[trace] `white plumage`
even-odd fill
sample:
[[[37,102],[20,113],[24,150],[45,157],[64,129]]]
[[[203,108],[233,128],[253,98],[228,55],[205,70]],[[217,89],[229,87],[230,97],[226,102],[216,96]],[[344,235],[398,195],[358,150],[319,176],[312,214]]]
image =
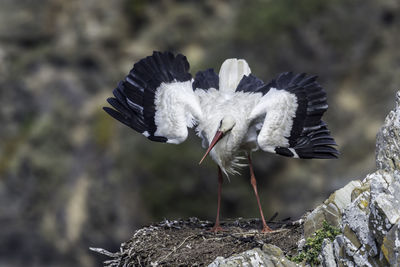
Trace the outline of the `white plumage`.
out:
[[[192,86],[192,81],[186,81],[184,82],[162,83],[155,94],[155,104],[156,110],[154,118],[155,123],[157,126],[156,136],[168,136],[168,143],[178,144],[186,140],[188,133],[188,127],[192,128],[195,122],[194,120],[198,120],[202,118],[202,110],[200,106],[198,97],[193,93]]]
[[[298,105],[296,96],[288,92],[274,88],[271,88],[267,94],[260,98],[256,105],[252,110],[249,116],[250,120],[256,119],[264,115],[265,117],[263,125],[258,135],[257,142],[261,149],[268,152],[275,153],[275,147],[279,146],[282,147],[289,147],[289,142],[288,137],[290,136],[290,132],[292,128],[294,119]]]
[[[195,90],[196,94],[199,98],[203,113],[203,118],[199,120],[196,130],[201,138],[205,139],[204,143],[208,147],[219,127],[222,120],[226,118],[233,118],[235,123],[229,134],[220,140],[210,152],[213,159],[220,166],[224,172],[234,173],[236,167],[240,167],[238,160],[241,152],[246,152],[243,150],[255,150],[258,146],[255,140],[251,140],[248,135],[253,131],[249,131],[252,121],[249,116],[252,110],[261,97],[259,94],[213,90],[203,91],[205,90]]]
[[[184,141],[188,135],[188,128],[196,127],[197,135],[203,139],[202,145],[208,149],[203,159],[208,153],[224,173],[237,173],[237,168],[247,164],[239,161],[247,157],[250,165],[253,187],[258,198],[254,174],[252,170],[250,153],[258,149],[290,157],[309,158],[336,158],[338,153],[334,147],[335,143],[321,117],[327,109],[326,94],[322,88],[316,81],[316,76],[308,76],[301,74],[283,73],[267,84],[251,74],[250,68],[244,59],[228,59],[224,61],[218,75],[211,69],[198,72],[194,79],[189,72],[189,64],[184,56],[180,55],[175,56],[171,53],[154,52],[152,56],[147,57],[136,63],[128,75],[114,91],[114,97],[107,100],[115,109],[103,108],[113,117],[154,141],[178,144]],[[265,231],[269,231],[262,214],[261,205],[259,205]],[[219,198],[222,178],[219,174]],[[218,214],[215,230],[219,230]]]

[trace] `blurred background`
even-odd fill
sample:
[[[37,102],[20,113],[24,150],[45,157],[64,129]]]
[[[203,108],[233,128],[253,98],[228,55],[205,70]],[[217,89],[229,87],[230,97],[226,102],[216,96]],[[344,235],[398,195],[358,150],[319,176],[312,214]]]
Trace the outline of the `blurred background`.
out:
[[[387,113],[394,105],[394,93],[400,86],[400,2],[396,0],[377,1],[371,0],[346,1],[342,0],[219,1],[139,0],[70,0],[0,0],[0,266],[98,266],[104,258],[89,251],[88,246],[100,247],[117,252],[120,243],[128,239],[137,228],[166,218],[173,219],[195,216],[202,219],[215,220],[218,169],[210,159],[198,167],[198,162],[204,152],[197,137],[192,133],[186,142],[178,146],[152,142],[109,117],[102,109],[117,84],[128,72],[136,61],[151,54],[153,50],[180,52],[188,57],[192,73],[212,66],[217,72],[224,59],[233,57],[246,59],[256,76],[267,82],[282,71],[306,72],[319,75],[319,80],[326,90],[330,107],[325,117],[342,153],[338,160],[296,160],[258,152],[254,156],[255,170],[264,211],[268,218],[278,211],[278,219],[301,216],[350,180],[362,178],[375,169],[374,156],[375,136]],[[222,218],[259,216],[246,167],[240,176],[231,177],[231,181],[223,183]]]

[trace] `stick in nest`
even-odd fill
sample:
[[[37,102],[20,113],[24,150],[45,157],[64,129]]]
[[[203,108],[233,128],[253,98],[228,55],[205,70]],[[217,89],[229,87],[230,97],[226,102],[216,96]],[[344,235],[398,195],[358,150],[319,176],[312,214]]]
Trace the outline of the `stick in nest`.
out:
[[[177,251],[180,247],[182,247],[185,242],[190,238],[195,236],[196,235],[191,235],[187,237],[180,243],[182,244],[177,245],[179,246],[175,248],[167,254],[167,255],[160,259],[155,262],[156,263],[162,262],[166,259],[173,253]]]

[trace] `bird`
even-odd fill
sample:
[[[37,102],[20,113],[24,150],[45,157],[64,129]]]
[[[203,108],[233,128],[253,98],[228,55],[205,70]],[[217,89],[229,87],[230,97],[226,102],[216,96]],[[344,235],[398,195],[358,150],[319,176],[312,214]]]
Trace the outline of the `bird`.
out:
[[[304,73],[295,74],[291,72],[280,73],[277,77],[266,83],[252,74],[248,63],[243,59],[231,58],[224,61],[217,75],[212,68],[197,72],[193,78],[189,70],[190,66],[186,56],[167,51],[163,52],[156,51],[135,63],[127,76],[121,80],[113,91],[113,96],[106,100],[112,107],[102,107],[106,112],[117,120],[143,135],[151,141],[175,144],[179,144],[186,140],[189,128],[194,128],[197,134],[202,140],[202,145],[206,151],[199,164],[209,155],[218,166],[218,198],[215,225],[209,230],[216,232],[223,230],[220,223],[220,209],[223,175],[237,174],[242,167],[248,166],[250,171],[250,182],[256,198],[262,223],[262,232],[267,233],[272,231],[264,218],[252,162],[252,152],[260,150],[287,157],[307,159],[332,159],[338,157],[337,145],[322,117],[328,106],[326,92],[317,81],[317,76],[310,76]]]

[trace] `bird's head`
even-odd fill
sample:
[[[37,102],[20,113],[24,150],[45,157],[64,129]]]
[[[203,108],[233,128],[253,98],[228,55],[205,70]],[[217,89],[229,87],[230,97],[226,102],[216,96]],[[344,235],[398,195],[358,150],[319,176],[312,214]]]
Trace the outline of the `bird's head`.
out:
[[[221,119],[219,127],[207,150],[203,157],[199,163],[200,164],[201,164],[203,160],[204,160],[215,145],[227,134],[232,130],[236,123],[235,119],[231,116],[229,115],[227,116],[226,116]]]

